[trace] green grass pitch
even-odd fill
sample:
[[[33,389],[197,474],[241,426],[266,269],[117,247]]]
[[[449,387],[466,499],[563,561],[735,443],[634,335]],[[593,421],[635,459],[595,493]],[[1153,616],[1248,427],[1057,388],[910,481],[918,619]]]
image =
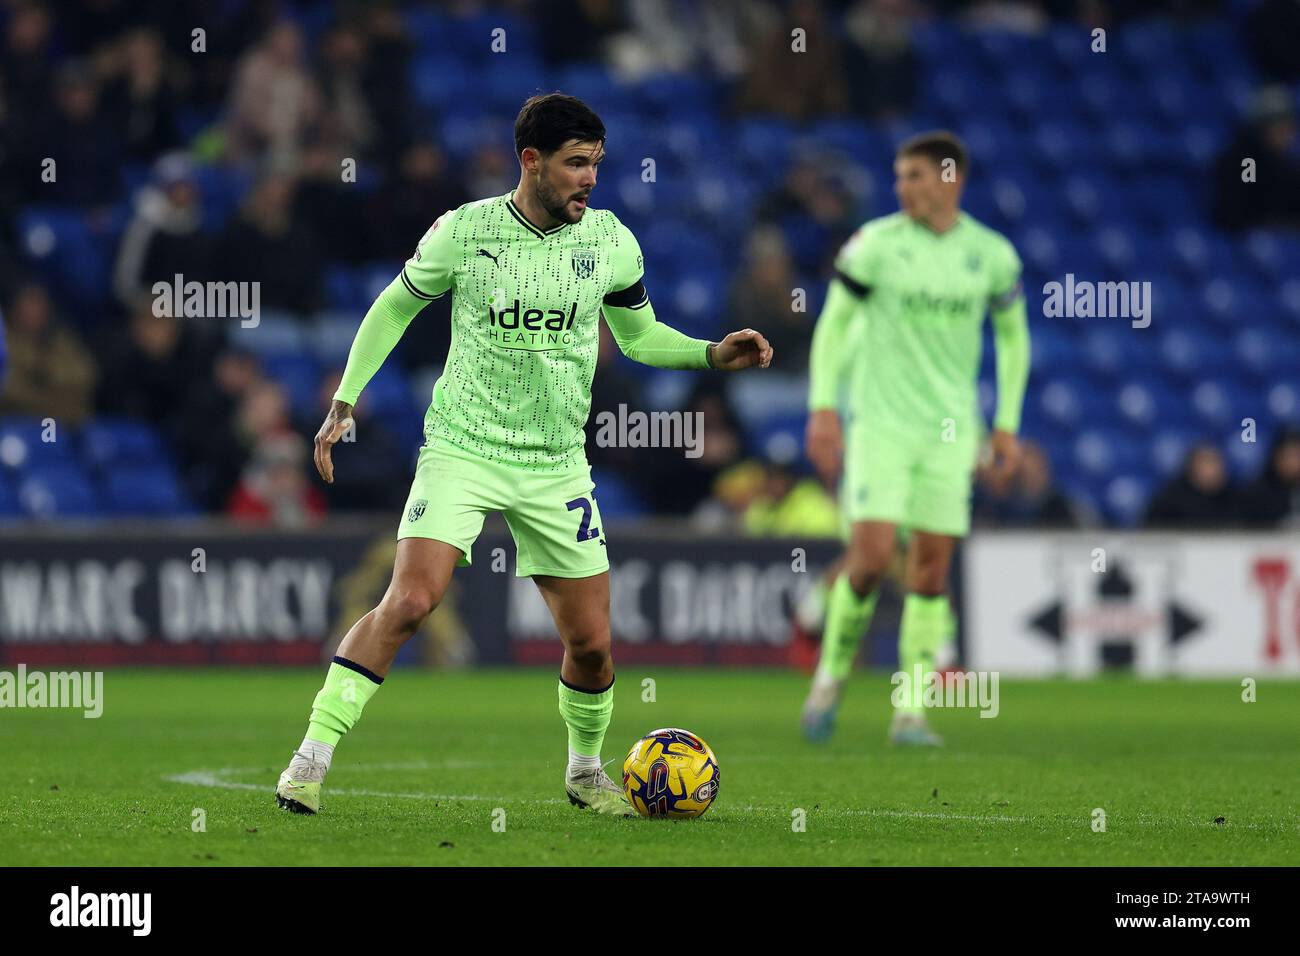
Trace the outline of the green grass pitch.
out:
[[[981,720],[975,710],[933,711],[932,723],[948,740],[939,751],[894,751],[885,744],[890,688],[886,675],[861,673],[851,682],[835,739],[819,747],[803,742],[796,723],[807,678],[790,673],[628,667],[620,670],[614,719],[604,750],[615,776],[632,741],[659,726],[684,726],[710,742],[721,764],[720,798],[703,818],[684,822],[598,817],[568,806],[561,784],[566,737],[556,708],[555,671],[394,672],[336,754],[320,816],[300,817],[276,809],[271,790],[300,736],[324,670],[111,670],[105,675],[103,717],[85,720],[78,710],[0,710],[0,865],[674,865],[936,865],[951,864],[1180,865],[1297,864],[1300,860],[1296,728],[1300,726],[1300,682],[1262,681],[1256,703],[1244,703],[1236,681],[1002,681],[999,717]],[[642,702],[642,680],[655,679],[655,702]],[[1105,810],[1105,833],[1092,829],[1095,808]],[[205,833],[193,830],[196,809],[203,811]],[[805,812],[806,829],[795,832],[796,809]]]

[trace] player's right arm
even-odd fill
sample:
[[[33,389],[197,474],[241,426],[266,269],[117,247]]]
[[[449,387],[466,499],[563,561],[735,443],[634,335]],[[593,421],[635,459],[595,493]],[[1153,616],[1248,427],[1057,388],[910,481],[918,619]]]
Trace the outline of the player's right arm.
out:
[[[855,313],[870,291],[865,230],[864,226],[849,239],[836,259],[836,274],[830,283],[826,300],[815,326],[810,355],[809,417],[806,436],[806,453],[825,482],[832,486],[837,478],[843,451],[842,428],[837,408],[839,396],[853,351],[848,347]]]
[[[343,375],[326,418],[315,438],[314,460],[319,473],[328,484],[333,482],[332,448],[352,424],[352,410],[361,392],[398,342],[412,319],[431,301],[444,295],[452,287],[452,279],[462,248],[452,238],[453,225],[459,209],[442,215],[424,235],[399,274],[380,294],[365,315],[354,338]]]

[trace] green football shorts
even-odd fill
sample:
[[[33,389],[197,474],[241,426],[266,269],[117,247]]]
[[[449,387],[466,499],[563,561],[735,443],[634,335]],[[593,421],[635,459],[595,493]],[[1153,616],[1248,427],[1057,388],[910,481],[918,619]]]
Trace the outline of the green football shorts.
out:
[[[969,532],[973,473],[979,444],[975,438],[944,443],[937,433],[921,435],[858,422],[846,435],[844,478],[841,494],[842,513],[846,522],[879,521],[914,530],[962,538]]]
[[[436,438],[420,449],[415,476],[398,531],[398,538],[419,537],[440,540],[464,552],[458,566],[471,564],[471,549],[489,512],[503,512],[516,546],[516,576],[547,575],[579,579],[609,570],[606,543],[588,464],[563,473],[533,472],[480,458]]]

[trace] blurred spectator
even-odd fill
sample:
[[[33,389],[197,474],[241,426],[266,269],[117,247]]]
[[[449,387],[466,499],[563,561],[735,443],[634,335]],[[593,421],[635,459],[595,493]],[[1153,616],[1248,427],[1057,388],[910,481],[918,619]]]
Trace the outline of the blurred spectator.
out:
[[[8,368],[8,352],[6,342],[4,315],[2,310],[0,310],[0,396],[4,395],[6,381]]]
[[[607,59],[621,77],[635,79],[661,73],[701,72],[730,81],[740,76],[746,67],[746,50],[751,41],[774,27],[777,15],[771,3],[754,0],[713,0],[705,4],[684,0],[631,0],[626,5],[631,28],[610,36],[607,45]]]
[[[1145,523],[1148,527],[1202,529],[1228,527],[1236,522],[1238,512],[1236,495],[1229,483],[1226,465],[1221,452],[1211,444],[1203,443],[1195,446],[1189,453],[1181,474],[1158,491],[1149,506]]]
[[[301,33],[295,22],[284,20],[274,25],[260,44],[240,60],[233,85],[227,121],[227,154],[235,161],[268,161],[274,169],[292,169],[307,135],[321,119],[322,97],[315,80],[304,64]]]
[[[780,23],[762,34],[751,45],[747,58],[747,69],[736,104],[739,111],[781,115],[796,122],[846,112],[850,103],[842,67],[842,45],[828,23],[820,0],[792,0]],[[797,52],[794,45],[802,43],[802,52]],[[796,40],[794,30],[803,30]]]
[[[485,144],[476,150],[465,165],[467,172],[466,184],[470,195],[475,199],[502,195],[515,187],[518,183],[520,171],[517,157],[510,151],[493,144]],[[435,219],[441,212],[433,214]]]
[[[118,175],[122,158],[120,132],[112,127],[99,107],[100,92],[92,75],[85,64],[73,60],[61,67],[57,78],[53,112],[38,149],[41,154],[55,160],[53,182],[42,182],[38,176],[33,176],[34,185],[28,196],[43,202],[55,202],[89,206],[102,206],[111,203],[121,190]]]
[[[1249,15],[1246,26],[1248,41],[1256,62],[1264,79],[1284,83],[1293,83],[1300,80],[1300,15],[1300,3],[1295,0],[1262,0]]]
[[[245,399],[262,380],[257,360],[247,352],[229,349],[217,354],[211,374],[192,384],[179,417],[184,426],[175,446],[182,462],[183,479],[192,498],[208,511],[221,512],[238,480],[250,453],[237,412],[245,403]]]
[[[783,372],[797,374],[806,371],[813,324],[810,311],[794,312],[792,297],[796,282],[787,243],[779,230],[768,227],[751,232],[745,250],[744,268],[737,278],[730,295],[729,314],[743,318],[745,324],[761,330],[773,348]]]
[[[221,281],[258,281],[260,285],[261,308],[282,309],[300,313],[313,311],[319,307],[322,297],[321,248],[312,229],[292,216],[295,182],[289,175],[271,174],[260,179],[246,199],[239,215],[225,230],[218,244],[215,278]]]
[[[367,86],[368,47],[366,37],[361,31],[346,23],[339,23],[330,28],[321,40],[317,82],[322,94],[321,140],[339,155],[358,159],[370,156],[378,138],[378,124],[369,100]]]
[[[345,182],[341,175],[341,158],[330,146],[315,144],[304,148],[299,176],[295,183],[292,219],[312,233],[319,241],[321,253],[336,261],[359,261],[376,258],[376,251],[370,241],[366,219],[366,201],[359,185],[353,181]],[[411,248],[427,228],[427,223],[410,243]],[[410,255],[409,249],[402,258]]]
[[[322,492],[308,480],[306,469],[309,462],[306,442],[300,436],[290,433],[280,433],[263,438],[258,444],[240,482],[232,493],[227,506],[228,515],[238,521],[250,524],[287,528],[302,527],[316,523],[326,515],[326,504]]]
[[[1055,485],[1050,462],[1040,446],[1030,440],[1021,440],[1022,459],[1007,489],[996,488],[986,467],[978,470],[975,495],[974,518],[977,523],[1000,527],[1029,527],[1060,528],[1077,527],[1081,523],[1073,505]]]
[[[586,456],[592,467],[614,470],[634,481],[646,456],[661,453],[661,449],[628,448],[618,444],[611,446],[598,444],[599,417],[603,412],[618,417],[620,404],[630,411],[644,411],[646,407],[637,379],[624,373],[618,366],[620,353],[616,343],[604,322],[598,325],[599,337],[597,362],[592,384],[592,397],[590,413],[585,428]]]
[[[6,97],[7,123],[11,126],[15,141],[28,144],[31,151],[38,150],[33,140],[45,119],[44,113],[51,99],[52,79],[52,59],[50,53],[51,20],[47,9],[41,3],[21,2],[12,6],[4,39],[4,52],[0,59],[0,72]]]
[[[336,445],[332,454],[335,467],[333,484],[318,484],[313,464],[307,467],[308,481],[315,487],[320,487],[330,512],[357,511],[393,511],[401,509],[406,499],[412,474],[415,447],[405,448],[394,432],[381,420],[369,414],[369,404],[363,396],[351,414],[355,424],[353,435],[355,441]],[[342,376],[342,368],[333,370],[322,376],[315,408],[328,409]],[[298,434],[312,438],[320,426],[320,417],[300,421],[295,428]]]
[[[1283,430],[1273,444],[1266,467],[1260,477],[1242,493],[1242,521],[1253,527],[1294,527],[1300,523],[1300,427],[1292,426]]]
[[[809,536],[835,538],[839,533],[841,521],[838,505],[816,478],[797,477],[786,464],[770,462],[765,465],[764,479],[761,489],[744,514],[744,526],[747,533],[757,536]]]
[[[682,411],[686,414],[700,413],[702,425],[701,453],[699,457],[686,457],[684,449],[653,449],[651,454],[644,455],[638,476],[651,509],[657,513],[669,515],[689,515],[710,498],[714,482],[718,475],[735,461],[742,452],[742,432],[738,421],[726,398],[723,384],[718,377],[698,379],[690,397]]]
[[[1215,167],[1217,190],[1214,213],[1216,224],[1229,231],[1266,226],[1300,227],[1300,160],[1297,156],[1297,124],[1293,100],[1287,88],[1274,86],[1261,89],[1257,94],[1248,125],[1241,129],[1232,143],[1220,156]],[[1243,181],[1243,160],[1254,160],[1254,181]]]
[[[476,198],[485,198],[487,194],[472,197],[454,169],[450,167],[442,150],[430,140],[419,140],[403,151],[398,169],[372,196],[368,208],[371,257],[403,260],[410,256],[417,242],[440,215]]]
[[[856,113],[877,120],[887,120],[906,114],[915,99],[920,69],[919,59],[911,39],[910,21],[918,12],[912,0],[859,0],[845,17],[846,44],[844,62],[852,106]]]
[[[53,418],[59,425],[78,425],[89,416],[97,372],[92,356],[74,332],[55,317],[49,297],[40,285],[29,283],[19,289],[5,311],[9,372],[0,399],[0,414],[17,414]]]
[[[1028,34],[1040,33],[1047,27],[1047,13],[1043,0],[979,0],[972,4],[965,4],[964,19],[971,25],[979,29],[1011,31]]]
[[[155,424],[175,443],[189,424],[179,417],[188,395],[208,377],[214,352],[211,341],[190,320],[153,314],[153,299],[146,296],[137,300],[129,321],[126,338],[119,336],[106,347],[97,404],[98,409],[105,412],[140,419]]]
[[[158,32],[148,29],[132,30],[112,51],[108,66],[113,78],[104,92],[105,109],[129,156],[135,160],[148,161],[176,145],[179,139],[174,117],[179,104],[167,76],[164,46]]]
[[[363,19],[368,53],[364,78],[366,96],[375,124],[375,139],[372,150],[377,160],[388,168],[413,139],[417,119],[425,116],[413,103],[409,69],[414,50],[415,42],[398,9],[393,5],[367,6]]]
[[[850,196],[838,178],[832,175],[823,155],[805,154],[796,158],[778,187],[763,196],[756,212],[757,221],[780,226],[790,241],[798,269],[828,278],[834,258],[842,244],[859,224]]]
[[[627,25],[623,2],[619,0],[542,0],[537,21],[539,51],[548,67],[562,66],[575,62],[587,62],[603,58],[605,42],[625,30]]]
[[[766,467],[755,459],[745,459],[724,469],[715,480],[710,498],[697,507],[691,517],[691,523],[695,529],[709,533],[738,533],[744,530],[744,517],[746,512],[762,493],[766,479]]]
[[[203,208],[192,162],[182,152],[164,155],[153,167],[153,183],[140,190],[135,196],[135,212],[123,236],[114,270],[114,293],[124,306],[131,307],[141,297],[150,293],[156,281],[173,282],[176,274],[182,275],[185,281],[207,281],[212,275],[215,239],[204,227]]]

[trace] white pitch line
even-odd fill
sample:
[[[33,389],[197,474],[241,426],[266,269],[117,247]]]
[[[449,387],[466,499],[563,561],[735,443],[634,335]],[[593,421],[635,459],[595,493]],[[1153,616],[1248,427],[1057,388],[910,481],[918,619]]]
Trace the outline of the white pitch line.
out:
[[[333,795],[411,799],[438,801],[473,801],[494,802],[500,804],[511,803],[550,804],[567,802],[557,799],[520,801],[479,795],[436,794],[417,792],[393,792],[346,788],[331,788],[328,794]],[[262,772],[258,770],[234,768],[222,768],[216,771],[200,770],[164,777],[170,782],[217,788],[254,791],[265,790],[269,793],[275,788],[265,783],[255,784],[223,779],[227,776]]]
[[[1022,816],[965,814],[940,811],[869,809],[827,807],[810,811],[810,815],[919,819],[941,822],[1060,825],[1060,820]],[[491,802],[503,806],[565,805],[564,799],[524,799],[465,794],[439,794],[419,792],[396,792],[330,787],[329,795],[445,801]],[[266,772],[261,768],[223,768],[216,770],[198,770],[163,777],[170,782],[223,789],[270,792],[274,788],[265,783],[247,783],[224,778]],[[1144,816],[1123,821],[1123,825],[1150,828],[1166,827],[1204,829],[1208,824],[1197,821],[1174,819],[1154,819]],[[787,818],[795,807],[749,806],[724,808],[744,812],[773,813]],[[433,765],[411,764],[350,764],[350,769],[364,770],[391,767],[395,769],[433,769]],[[1257,822],[1232,822],[1231,828],[1257,830],[1268,825]],[[1296,820],[1278,820],[1284,827],[1297,827]]]

